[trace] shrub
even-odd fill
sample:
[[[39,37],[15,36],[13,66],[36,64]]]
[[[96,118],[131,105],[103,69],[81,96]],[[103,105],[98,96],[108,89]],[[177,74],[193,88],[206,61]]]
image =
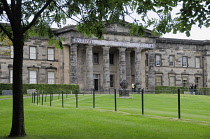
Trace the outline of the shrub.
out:
[[[79,85],[71,84],[23,84],[23,91],[25,95],[27,93],[27,89],[34,89],[42,91],[42,90],[46,92],[52,92],[54,93],[60,91],[65,91],[63,92],[69,91],[76,92],[74,91],[79,90]],[[12,84],[8,83],[0,83],[0,94],[2,94],[2,90],[12,90]]]
[[[189,88],[187,87],[173,86],[156,86],[155,89],[155,93],[157,94],[164,93],[168,94],[177,93],[178,91],[179,88],[182,95],[183,93],[184,95],[184,91],[189,91]]]

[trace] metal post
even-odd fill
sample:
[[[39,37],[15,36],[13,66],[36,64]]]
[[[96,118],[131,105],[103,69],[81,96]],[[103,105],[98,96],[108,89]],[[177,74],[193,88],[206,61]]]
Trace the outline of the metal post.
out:
[[[142,115],[144,115],[144,89],[142,89]],[[140,89],[139,87],[139,91],[140,93]]]
[[[93,108],[95,108],[95,91],[96,90],[92,89],[93,93]]]
[[[40,104],[40,99],[41,95],[40,97],[40,91],[39,94],[39,102]]]
[[[42,104],[43,106],[43,101],[44,95],[44,91],[42,89]]]
[[[52,106],[52,93],[50,93],[50,106]]]
[[[77,89],[75,93],[76,99],[76,108],[78,108],[78,91]]]
[[[36,93],[34,91],[34,102],[33,100],[34,104],[36,100]]]
[[[37,106],[39,102],[39,95],[37,90]]]
[[[180,108],[181,110],[180,105],[180,89],[178,89],[178,119],[182,118],[181,117]]]
[[[63,90],[62,92],[62,109],[64,106],[64,101],[63,94]]]
[[[45,102],[46,102],[47,96],[48,93],[46,92],[45,98]]]
[[[34,93],[32,91],[32,104],[34,99],[33,96],[34,98]]]
[[[114,97],[115,107],[115,111],[117,111],[117,106],[116,93],[116,89],[114,89]]]

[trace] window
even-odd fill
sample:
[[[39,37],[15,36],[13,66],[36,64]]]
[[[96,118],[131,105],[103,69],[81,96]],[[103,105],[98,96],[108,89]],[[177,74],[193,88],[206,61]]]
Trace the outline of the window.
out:
[[[196,57],[195,60],[195,66],[196,68],[200,68],[201,67],[200,62],[200,57]]]
[[[187,67],[188,65],[188,60],[186,56],[183,56],[182,59],[182,67]]]
[[[30,59],[36,59],[36,47],[30,47],[30,53],[29,51],[30,55]]]
[[[10,77],[9,82],[12,83],[13,83],[13,70],[11,69],[9,70],[10,74]]]
[[[162,84],[162,76],[156,76],[156,86],[161,86]]]
[[[148,54],[145,54],[145,66],[148,66]]]
[[[109,56],[110,64],[114,64],[114,54],[110,54]]]
[[[110,87],[114,87],[114,75],[110,75]]]
[[[55,72],[51,72],[53,71],[49,72],[48,73],[48,84],[54,84],[55,82]]]
[[[174,57],[175,56],[171,55],[169,57],[169,66],[172,67],[174,66]]]
[[[170,76],[169,79],[169,86],[175,86],[175,76]]]
[[[94,64],[99,64],[99,57],[98,53],[94,53],[93,56]]]
[[[183,77],[182,80],[183,87],[187,87],[188,86],[187,83],[188,85],[188,81],[187,77]]]
[[[10,46],[10,54],[11,58],[14,58],[14,47],[12,46]]]
[[[195,83],[196,87],[202,87],[200,85],[201,81],[201,77],[195,77]]]
[[[48,48],[48,60],[54,60],[54,48]]]
[[[156,66],[161,66],[161,55],[156,55]]]
[[[37,71],[29,71],[29,83],[37,83]]]

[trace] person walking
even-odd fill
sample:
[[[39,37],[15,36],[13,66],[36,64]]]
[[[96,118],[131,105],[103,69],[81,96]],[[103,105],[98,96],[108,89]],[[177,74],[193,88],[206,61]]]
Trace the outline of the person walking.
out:
[[[135,90],[135,85],[136,84],[132,83],[132,92],[136,91]]]

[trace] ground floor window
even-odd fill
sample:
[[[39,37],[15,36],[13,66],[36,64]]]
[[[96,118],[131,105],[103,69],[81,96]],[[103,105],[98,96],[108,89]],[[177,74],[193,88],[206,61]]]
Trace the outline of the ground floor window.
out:
[[[200,85],[201,81],[201,77],[195,77],[195,85],[198,87],[202,87]]]
[[[182,80],[183,87],[187,87],[188,85],[188,81],[187,77],[183,77]]]
[[[99,90],[99,79],[100,75],[98,74],[93,74],[93,80],[94,86],[94,90],[97,91]]]
[[[161,86],[162,84],[162,76],[156,76],[156,86]]]
[[[51,71],[49,71],[48,74],[48,84],[54,84],[55,82],[55,72]]]
[[[37,81],[37,71],[29,71],[29,83],[35,83],[36,85]]]
[[[169,86],[175,86],[175,76],[170,76],[169,79]]]

